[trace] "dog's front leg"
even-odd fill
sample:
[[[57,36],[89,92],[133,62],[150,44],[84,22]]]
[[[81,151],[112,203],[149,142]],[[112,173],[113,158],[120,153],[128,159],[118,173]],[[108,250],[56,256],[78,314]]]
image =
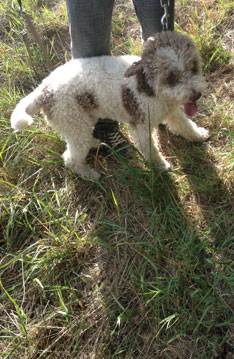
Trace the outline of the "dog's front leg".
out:
[[[153,164],[157,167],[162,169],[166,169],[170,167],[170,164],[168,163],[160,152],[157,143],[157,141],[153,133],[149,128],[149,127],[144,124],[138,124],[136,125],[130,125],[130,129],[136,148],[142,153],[144,157],[147,162]]]
[[[180,135],[186,139],[190,141],[197,141],[201,142],[206,140],[209,136],[209,132],[204,128],[200,127],[197,126],[196,123],[186,117],[183,112],[179,109],[175,111],[162,123],[166,124],[171,132],[176,135]]]

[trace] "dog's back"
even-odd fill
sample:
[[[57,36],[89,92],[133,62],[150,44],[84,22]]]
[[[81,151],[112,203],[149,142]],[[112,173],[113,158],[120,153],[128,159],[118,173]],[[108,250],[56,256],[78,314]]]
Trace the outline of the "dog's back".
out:
[[[140,59],[139,57],[126,55],[117,57],[105,56],[76,59],[70,61],[54,70],[34,91],[23,99],[16,107],[11,117],[11,124],[14,129],[21,130],[30,125],[33,121],[31,116],[42,111],[46,115],[48,120],[56,127],[55,120],[59,122],[59,116],[62,108],[68,117],[75,113],[78,104],[86,110],[90,109],[98,103],[106,103],[104,113],[100,113],[101,117],[106,115],[115,114],[119,108],[113,108],[113,101],[108,100],[112,98],[116,99],[120,98],[120,89],[124,79],[124,74],[127,68],[134,62]],[[53,117],[52,114],[52,107],[53,109]]]
[[[108,56],[103,56],[87,58],[75,59],[68,62],[65,65],[61,66],[55,70],[43,81],[46,86],[52,86],[53,91],[55,92],[77,95],[81,94],[85,91],[95,91],[98,96],[102,96],[107,99],[110,93],[115,97],[114,91],[122,85],[124,80],[124,74],[127,68],[133,64],[133,62],[138,61],[140,57],[124,55],[116,57]]]

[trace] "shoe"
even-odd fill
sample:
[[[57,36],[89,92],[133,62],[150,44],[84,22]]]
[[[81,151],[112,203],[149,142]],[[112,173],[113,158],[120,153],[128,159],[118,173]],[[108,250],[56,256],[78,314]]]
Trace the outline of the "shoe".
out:
[[[118,151],[119,152],[124,155],[128,152],[130,145],[128,141],[124,135],[123,135],[119,129],[119,125],[117,121],[114,121],[110,119],[100,119],[95,126],[93,134],[94,137],[98,139],[103,143]]]

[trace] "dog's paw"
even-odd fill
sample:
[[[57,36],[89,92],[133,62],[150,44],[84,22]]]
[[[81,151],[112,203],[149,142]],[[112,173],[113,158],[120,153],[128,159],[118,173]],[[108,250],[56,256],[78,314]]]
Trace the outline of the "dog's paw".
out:
[[[210,136],[209,131],[204,128],[200,127],[198,128],[199,130],[199,135],[200,135],[199,137],[200,141],[206,141]]]
[[[88,165],[84,164],[78,166],[77,165],[72,167],[73,170],[84,179],[89,179],[87,180],[95,181],[101,178],[101,174],[94,169],[92,168],[87,164]]]
[[[204,128],[200,127],[199,126],[196,130],[196,134],[194,134],[194,135],[191,139],[191,141],[198,142],[203,142],[207,140],[210,136],[209,131]]]
[[[86,170],[83,176],[82,174],[82,177],[86,178],[92,181],[92,180],[95,181],[100,179],[101,175],[100,173],[90,167],[88,171]]]
[[[158,163],[157,166],[159,169],[164,170],[168,170],[171,166],[169,162],[164,159],[163,161]]]
[[[64,161],[66,167],[71,168],[72,168],[74,172],[81,176],[82,178],[95,181],[99,179],[101,176],[101,174],[94,169],[89,166],[88,164],[84,164],[83,162],[79,162],[73,158],[72,157],[69,149],[68,149],[63,153],[63,157]]]
[[[157,168],[159,170],[164,171],[169,169],[170,167],[170,163],[163,158],[162,160],[161,158],[159,162],[159,160],[155,161],[152,163],[153,167]]]

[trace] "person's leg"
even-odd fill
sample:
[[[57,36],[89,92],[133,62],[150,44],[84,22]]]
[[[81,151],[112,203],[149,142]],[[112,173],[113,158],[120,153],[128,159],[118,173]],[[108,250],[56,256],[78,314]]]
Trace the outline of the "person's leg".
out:
[[[110,43],[111,23],[114,0],[66,0],[71,40],[72,56],[73,58],[97,56],[110,54]]]
[[[161,22],[161,19],[164,14],[164,10],[161,6],[161,0],[133,0],[134,7],[142,29],[142,37],[145,42],[148,37],[154,34],[163,30]],[[174,30],[174,0],[169,0],[169,4],[168,11],[169,15],[168,26],[168,30]]]

